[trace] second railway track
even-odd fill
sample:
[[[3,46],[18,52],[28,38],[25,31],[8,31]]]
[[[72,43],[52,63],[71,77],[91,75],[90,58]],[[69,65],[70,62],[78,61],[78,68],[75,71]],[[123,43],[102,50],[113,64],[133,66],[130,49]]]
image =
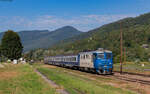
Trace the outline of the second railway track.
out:
[[[129,82],[138,83],[145,85],[150,85],[150,75],[147,75],[135,73],[124,72],[121,74],[118,72],[114,71],[113,74],[114,75],[99,75],[91,73],[88,73],[94,77],[100,77],[111,78],[116,80],[117,78],[117,80]],[[149,80],[144,80],[144,79],[148,79]],[[78,70],[73,70],[76,71]]]
[[[113,76],[108,76],[119,80],[121,80],[130,82],[134,82],[146,85],[150,85],[150,80],[145,80],[141,79],[133,78],[129,76],[128,77],[126,76],[112,75]]]
[[[150,77],[150,75],[143,74],[139,73],[127,72],[122,72],[122,74],[125,74],[134,75],[146,77]],[[120,71],[112,71],[115,73],[120,73]]]

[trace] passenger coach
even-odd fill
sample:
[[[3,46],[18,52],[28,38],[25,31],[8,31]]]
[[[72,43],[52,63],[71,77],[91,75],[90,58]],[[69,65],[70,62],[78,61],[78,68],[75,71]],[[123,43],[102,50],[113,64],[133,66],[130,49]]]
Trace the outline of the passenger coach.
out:
[[[93,71],[99,74],[112,74],[113,66],[113,57],[112,52],[107,50],[99,49],[100,50],[86,52],[82,52],[77,55],[73,55],[61,56],[54,56],[46,57],[44,60],[45,63],[48,64],[56,65],[60,66],[65,67],[75,68],[80,70]]]

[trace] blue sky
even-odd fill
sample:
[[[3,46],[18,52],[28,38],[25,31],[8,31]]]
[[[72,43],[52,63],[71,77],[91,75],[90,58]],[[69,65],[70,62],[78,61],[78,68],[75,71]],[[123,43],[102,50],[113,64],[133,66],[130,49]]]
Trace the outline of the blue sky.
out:
[[[64,26],[69,25],[73,26],[82,31],[87,31],[101,26],[101,25],[116,21],[123,18],[130,17],[134,17],[144,13],[146,13],[150,11],[150,0],[14,0],[10,2],[7,0],[0,0],[0,31],[4,31],[10,29],[17,31],[24,30],[33,30],[37,29],[41,30],[44,29],[53,30],[60,27]]]

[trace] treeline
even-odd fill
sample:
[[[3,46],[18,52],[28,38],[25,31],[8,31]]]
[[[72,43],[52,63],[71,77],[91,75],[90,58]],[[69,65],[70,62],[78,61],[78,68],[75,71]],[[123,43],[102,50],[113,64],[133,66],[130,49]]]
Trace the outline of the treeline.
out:
[[[137,61],[135,60],[143,61],[148,61],[148,60],[150,57],[150,49],[147,47],[143,47],[144,44],[148,46],[150,45],[150,13],[149,13],[133,18],[128,18],[112,23],[108,24],[96,29],[80,35],[68,40],[63,41],[60,43],[48,49],[43,49],[31,51],[30,53],[26,54],[27,56],[32,54],[33,57],[29,57],[32,58],[36,58],[34,57],[41,59],[45,57],[43,56],[51,55],[70,54],[76,54],[82,51],[92,50],[96,50],[98,48],[102,48],[110,50],[112,50],[114,55],[114,62],[119,62],[120,54],[120,30],[124,31],[123,32],[123,48],[125,51],[124,56],[125,54],[125,59],[128,61]]]
[[[0,61],[5,61],[9,59],[9,60],[13,60],[16,59],[16,60],[22,57],[23,46],[22,45],[21,40],[18,34],[15,32],[11,30],[9,30],[5,32],[2,39],[0,47]]]

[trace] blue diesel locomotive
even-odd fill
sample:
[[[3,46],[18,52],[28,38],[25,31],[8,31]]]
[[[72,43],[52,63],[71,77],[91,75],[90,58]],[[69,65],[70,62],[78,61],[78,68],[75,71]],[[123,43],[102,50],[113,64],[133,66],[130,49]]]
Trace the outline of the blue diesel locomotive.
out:
[[[49,64],[65,67],[75,68],[80,70],[93,71],[99,74],[112,74],[113,66],[113,57],[112,52],[107,50],[99,49],[100,50],[86,52],[82,52],[77,55],[73,55],[61,56],[55,56],[45,57],[44,59],[44,63]]]

